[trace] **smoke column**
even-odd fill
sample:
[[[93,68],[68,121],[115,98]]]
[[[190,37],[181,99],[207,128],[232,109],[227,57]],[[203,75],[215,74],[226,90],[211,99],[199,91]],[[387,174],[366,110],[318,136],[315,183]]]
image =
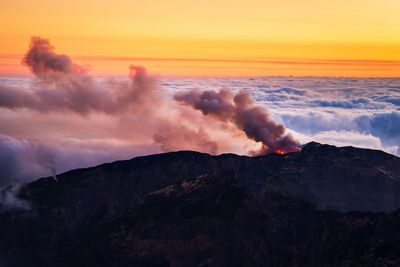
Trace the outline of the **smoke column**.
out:
[[[235,95],[230,89],[225,88],[218,91],[210,90],[202,91],[195,89],[188,92],[179,92],[174,95],[174,99],[182,104],[191,106],[195,109],[199,110],[205,115],[211,116],[223,122],[230,122],[245,133],[247,137],[257,142],[262,142],[262,149],[256,154],[263,154],[273,152],[284,153],[296,151],[300,150],[300,143],[294,139],[291,134],[285,134],[285,127],[281,124],[277,123],[270,115],[267,109],[260,106],[256,106],[249,93],[242,90]]]

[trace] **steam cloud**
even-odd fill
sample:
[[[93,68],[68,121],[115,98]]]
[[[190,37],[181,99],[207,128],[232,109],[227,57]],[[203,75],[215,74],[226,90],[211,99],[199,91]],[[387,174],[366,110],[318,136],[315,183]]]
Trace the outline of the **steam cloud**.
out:
[[[175,100],[199,110],[205,115],[209,115],[221,121],[234,123],[239,129],[244,131],[247,136],[257,142],[262,142],[263,145],[259,153],[279,152],[284,153],[296,151],[300,150],[300,143],[294,139],[291,134],[285,134],[285,129],[283,125],[276,122],[270,115],[267,109],[260,106],[256,106],[254,101],[252,100],[249,92],[243,90],[234,95],[231,90],[225,88],[218,92],[213,90],[201,91],[197,89],[187,92],[180,92],[174,95]]]

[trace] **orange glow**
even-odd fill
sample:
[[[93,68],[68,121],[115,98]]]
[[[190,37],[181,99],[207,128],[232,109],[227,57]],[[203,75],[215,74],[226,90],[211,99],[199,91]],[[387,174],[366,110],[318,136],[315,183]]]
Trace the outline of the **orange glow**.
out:
[[[275,153],[281,154],[285,154],[284,151],[280,150],[276,150]]]
[[[325,1],[309,0],[267,1],[263,0],[237,1],[218,0],[190,1],[178,0],[160,1],[97,0],[79,1],[24,0],[12,1],[0,0],[0,6],[2,10],[0,34],[0,73],[28,73],[20,64],[20,59],[27,49],[30,36],[41,36],[50,39],[60,53],[68,54],[82,63],[91,65],[93,74],[126,75],[130,63],[146,65],[152,73],[170,76],[263,76],[267,75],[388,77],[398,76],[400,61],[400,20],[398,13],[400,2],[393,0],[365,0],[361,1],[329,0]]]

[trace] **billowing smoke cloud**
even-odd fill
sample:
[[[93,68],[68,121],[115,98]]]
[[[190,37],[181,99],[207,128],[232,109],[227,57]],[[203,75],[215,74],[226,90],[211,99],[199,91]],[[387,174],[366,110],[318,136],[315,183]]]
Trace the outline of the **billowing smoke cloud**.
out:
[[[257,142],[262,142],[262,148],[260,153],[277,152],[284,153],[297,151],[301,148],[299,142],[294,139],[291,134],[287,134],[283,125],[276,122],[270,115],[266,107],[256,106],[251,97],[249,92],[242,90],[235,95],[231,90],[226,88],[219,91],[209,90],[203,91],[195,89],[188,92],[179,92],[174,95],[175,100],[199,110],[205,115],[209,115],[221,121],[234,123],[240,129],[244,131],[248,138],[252,139]]]
[[[29,50],[22,60],[22,63],[29,67],[32,72],[33,73],[38,76],[45,76],[51,74],[86,74],[86,69],[76,64],[73,64],[71,60],[68,56],[54,53],[54,48],[48,40],[38,37],[32,37]]]
[[[129,79],[108,79],[102,81],[88,74],[88,68],[75,63],[66,55],[56,53],[49,41],[39,37],[32,37],[28,51],[22,61],[32,72],[35,76],[31,83],[25,86],[0,83],[0,108],[3,108],[0,118],[0,186],[17,182],[22,182],[75,168],[85,167],[113,160],[130,158],[134,156],[160,152],[186,149],[215,154],[222,152],[231,152],[240,153],[252,147],[238,131],[200,114],[191,108],[180,105],[164,92],[160,91],[153,77],[149,76],[144,67],[131,65],[129,69]],[[259,140],[258,131],[251,131],[245,121],[252,114],[262,116],[263,109],[243,107],[242,113],[236,112],[235,121],[243,127],[251,138]],[[227,107],[228,109],[247,104],[238,96],[238,103]],[[229,121],[231,110],[226,113],[214,112]],[[230,91],[226,90],[227,95],[226,104],[232,96]],[[274,134],[275,139],[279,141],[278,133]]]
[[[124,112],[137,105],[144,105],[143,100],[151,94],[155,87],[155,83],[147,74],[146,69],[140,66],[130,66],[131,82],[129,85],[117,83],[107,86],[98,83],[92,76],[88,75],[84,67],[74,63],[68,56],[55,53],[48,40],[37,37],[32,37],[29,50],[23,59],[23,64],[29,67],[37,79],[35,86],[29,90],[22,88],[0,85],[0,107],[8,108],[13,110],[20,109],[29,109],[41,112],[59,112],[72,111],[84,115],[96,112],[100,112],[108,114],[112,114]]]

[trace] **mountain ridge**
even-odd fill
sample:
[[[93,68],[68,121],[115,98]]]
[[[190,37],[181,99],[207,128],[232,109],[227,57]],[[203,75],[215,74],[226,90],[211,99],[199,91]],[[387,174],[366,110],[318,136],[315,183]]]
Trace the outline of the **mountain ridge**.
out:
[[[305,178],[320,175],[312,170],[320,171],[322,176],[328,176],[321,172],[333,171],[333,174],[324,179],[337,178],[338,175],[352,175],[353,180],[359,175],[363,175],[379,182],[383,179],[389,179],[394,181],[396,185],[400,178],[400,158],[378,150],[364,149],[349,147],[338,147],[311,142],[303,147],[302,151],[289,153],[283,155],[277,154],[270,154],[256,157],[240,156],[231,153],[214,156],[204,153],[189,151],[170,152],[146,156],[136,157],[129,160],[122,160],[103,164],[89,168],[72,170],[62,174],[57,175],[58,184],[71,184],[76,180],[80,182],[90,179],[91,174],[101,170],[107,170],[114,177],[124,175],[132,179],[137,178],[132,171],[146,175],[144,168],[150,169],[155,168],[158,172],[151,175],[159,175],[158,180],[159,184],[154,184],[154,180],[150,181],[154,186],[144,189],[147,193],[182,179],[191,179],[207,172],[213,172],[219,169],[233,169],[239,176],[239,184],[252,187],[256,196],[260,180],[267,180],[272,176],[281,175],[308,183],[313,183],[314,188],[318,186],[317,181]],[[373,206],[371,202],[365,207],[360,207],[354,204],[354,210],[377,211],[392,211],[400,206],[400,198],[396,198],[390,208],[382,204]],[[31,188],[38,184],[56,184],[52,176],[38,180],[30,184]],[[328,207],[344,211],[349,211],[353,208],[339,203],[331,206],[328,202]],[[344,170],[352,173],[339,173]],[[371,173],[360,173],[367,170]],[[339,162],[335,162],[339,158],[343,159]],[[384,166],[389,164],[390,170]],[[262,178],[255,178],[258,174]],[[360,169],[353,172],[356,167]],[[316,163],[322,166],[315,166]],[[178,178],[172,176],[176,174]],[[370,189],[379,189],[379,187]],[[319,197],[323,197],[322,193]]]
[[[203,153],[188,151],[172,152],[140,157],[67,172],[57,175],[57,181],[51,177],[39,179],[22,187],[19,196],[31,204],[31,210],[4,210],[0,212],[0,263],[6,266],[79,266],[91,263],[96,266],[105,266],[106,261],[120,267],[132,262],[140,266],[157,266],[154,255],[162,261],[160,266],[218,266],[240,262],[254,254],[250,251],[240,253],[240,249],[232,247],[223,241],[237,238],[250,246],[258,242],[263,245],[254,250],[258,256],[251,259],[255,266],[264,261],[276,266],[296,266],[296,261],[303,266],[330,266],[322,257],[350,243],[350,262],[381,261],[388,265],[397,254],[395,243],[400,240],[396,230],[399,225],[400,191],[400,158],[380,151],[347,147],[340,148],[314,143],[307,144],[300,152],[252,157],[224,154],[213,156]],[[190,238],[204,238],[205,256],[192,247],[188,257],[183,255],[184,247],[197,242]],[[186,240],[184,235],[171,251],[164,245],[174,241],[173,233],[178,234],[180,229],[192,229],[193,233]],[[204,230],[202,225],[208,221],[222,232],[208,228],[212,233],[202,237],[196,236]],[[380,252],[380,237],[385,246],[392,247],[385,255]],[[100,240],[110,248],[115,240],[114,254],[107,254],[107,246],[100,245]],[[304,233],[301,238],[286,235],[293,230]],[[164,223],[170,226],[159,239],[153,234],[162,232]],[[219,238],[225,253],[218,250],[219,245],[213,242],[214,238]],[[366,244],[373,247],[373,251],[355,249]],[[142,237],[153,236],[154,241],[151,246]],[[238,254],[237,259],[230,258],[228,251],[233,250]],[[323,239],[323,249],[311,245]],[[344,264],[340,256],[335,254],[333,259]],[[104,258],[104,264],[89,255],[98,255],[98,259]],[[109,231],[107,227],[110,223],[118,226]],[[144,250],[134,244],[141,244],[148,249]],[[253,227],[261,229],[259,233],[252,231]],[[118,231],[123,225],[128,232]],[[290,245],[285,245],[286,241],[294,239]],[[344,236],[340,237],[340,229],[344,230]],[[130,239],[123,233],[132,233]],[[251,217],[258,218],[255,222],[251,222]],[[139,229],[133,226],[141,222]],[[152,250],[154,244],[160,250]],[[269,237],[275,244],[266,241]],[[143,253],[152,256],[140,257]],[[379,230],[383,223],[386,228]],[[348,239],[354,234],[355,240]]]

